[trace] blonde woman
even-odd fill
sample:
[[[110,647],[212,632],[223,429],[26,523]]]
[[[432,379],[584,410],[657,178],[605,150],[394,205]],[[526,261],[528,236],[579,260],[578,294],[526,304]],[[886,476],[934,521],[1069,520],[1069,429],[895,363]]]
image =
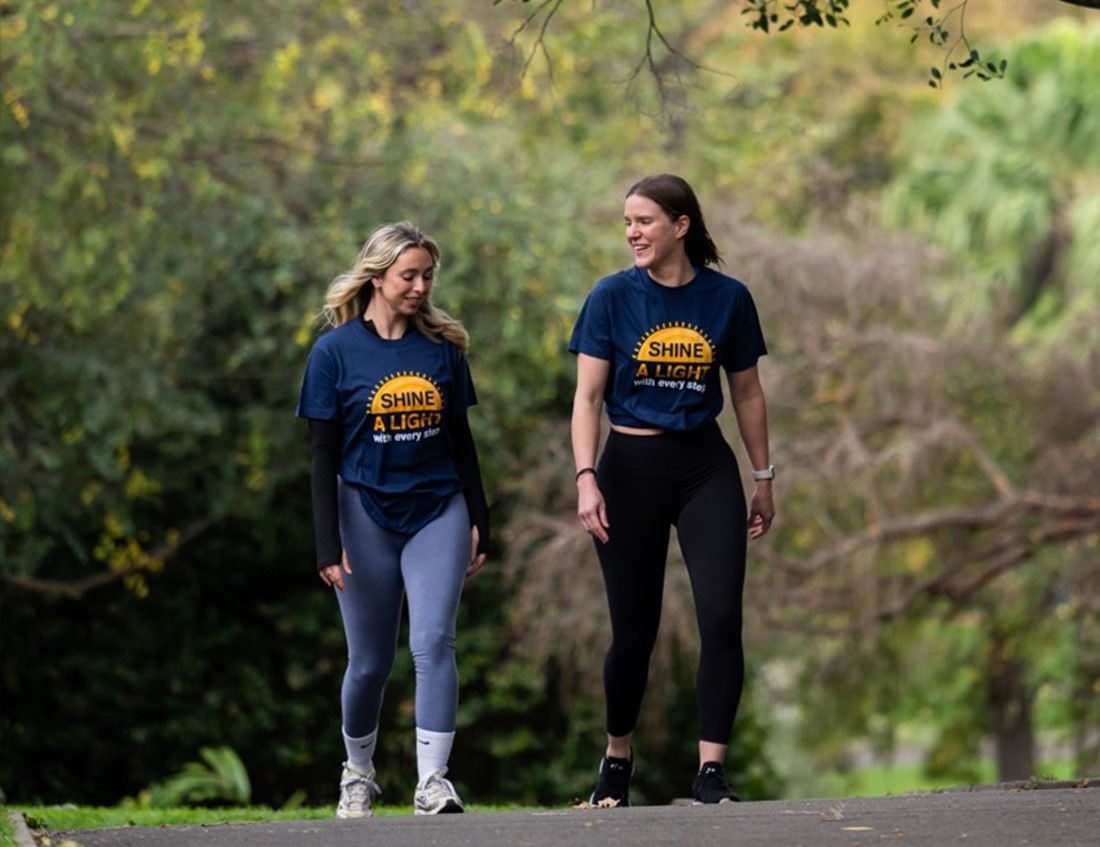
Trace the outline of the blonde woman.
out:
[[[456,619],[463,582],[484,564],[488,539],[488,510],[467,411],[477,400],[465,356],[468,338],[461,324],[435,307],[429,298],[441,252],[435,242],[409,222],[384,225],[370,235],[350,270],[336,278],[328,289],[322,314],[332,328],[316,341],[306,366],[297,415],[308,420],[313,451],[311,485],[318,572],[323,583],[335,589],[348,643],[348,664],[342,687],[342,723],[347,757],[343,767],[337,817],[368,817],[379,790],[373,761],[384,689],[395,659],[403,603],[407,600],[416,682],[415,710],[418,783],[413,800],[416,814],[462,813],[463,803],[446,774],[455,731],[458,691],[455,645]]]

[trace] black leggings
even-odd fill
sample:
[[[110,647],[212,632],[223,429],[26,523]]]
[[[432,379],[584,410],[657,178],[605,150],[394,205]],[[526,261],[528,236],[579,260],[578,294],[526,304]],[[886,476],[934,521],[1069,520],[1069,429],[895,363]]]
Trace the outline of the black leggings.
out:
[[[644,695],[651,653],[656,640],[661,614],[665,567],[671,527],[675,525],[692,587],[701,642],[696,695],[701,741],[728,744],[743,688],[742,602],[747,540],[747,509],[736,458],[715,422],[690,432],[643,436],[627,435],[612,431],[598,465],[598,482],[608,510],[609,543],[595,542],[604,577],[612,628],[612,643],[605,659],[604,672],[608,734],[621,737],[634,731]]]

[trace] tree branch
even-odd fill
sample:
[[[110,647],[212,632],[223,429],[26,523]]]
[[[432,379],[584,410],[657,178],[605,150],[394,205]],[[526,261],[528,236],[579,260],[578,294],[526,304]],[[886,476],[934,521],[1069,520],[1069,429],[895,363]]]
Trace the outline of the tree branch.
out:
[[[19,590],[46,596],[63,597],[77,601],[90,591],[148,571],[144,568],[135,566],[116,570],[100,571],[78,579],[67,580],[44,579],[18,574],[0,574],[4,582]],[[172,543],[163,545],[151,553],[150,557],[166,564],[176,557],[182,548],[204,532],[222,520],[223,516],[210,516],[195,523],[180,533]]]

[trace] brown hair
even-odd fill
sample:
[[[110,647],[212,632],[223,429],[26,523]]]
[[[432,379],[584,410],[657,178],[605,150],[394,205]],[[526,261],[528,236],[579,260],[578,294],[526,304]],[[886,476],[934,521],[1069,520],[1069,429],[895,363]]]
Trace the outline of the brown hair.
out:
[[[633,185],[627,193],[627,197],[635,195],[643,196],[658,204],[673,222],[686,215],[689,219],[689,227],[684,240],[684,245],[688,260],[696,267],[722,264],[722,259],[706,227],[701,208],[693,189],[683,178],[672,174],[659,174],[646,177]]]

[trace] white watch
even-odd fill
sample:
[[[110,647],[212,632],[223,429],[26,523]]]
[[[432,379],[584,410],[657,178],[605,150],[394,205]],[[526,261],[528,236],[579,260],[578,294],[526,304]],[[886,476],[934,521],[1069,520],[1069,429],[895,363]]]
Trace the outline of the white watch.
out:
[[[764,470],[752,470],[752,478],[757,481],[764,480],[772,480],[775,476],[775,467],[774,463]]]

